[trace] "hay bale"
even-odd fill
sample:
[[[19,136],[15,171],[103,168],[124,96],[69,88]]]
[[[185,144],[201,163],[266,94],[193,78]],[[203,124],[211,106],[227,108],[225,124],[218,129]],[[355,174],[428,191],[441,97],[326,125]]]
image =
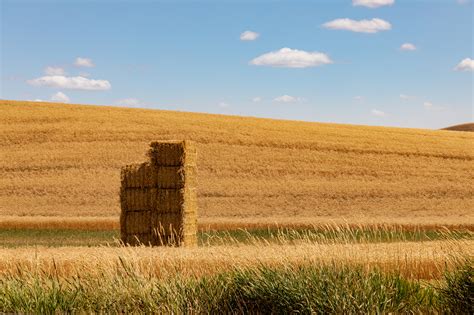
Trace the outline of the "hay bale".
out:
[[[124,239],[125,238],[127,234],[126,225],[126,215],[128,211],[126,193],[125,194],[126,189],[123,185],[123,180],[122,182],[122,186],[120,190],[120,203],[121,207],[120,220],[120,228],[121,238],[124,243],[126,243]],[[122,175],[123,173],[123,168],[122,170]]]
[[[132,235],[141,234],[149,234],[151,231],[151,211],[140,211],[134,212],[130,211],[126,213],[126,220],[125,227],[127,234],[134,234]]]
[[[184,187],[185,181],[194,178],[195,168],[190,166],[155,166],[154,164],[147,162],[147,163],[128,165],[122,169],[121,178],[122,187],[131,188],[152,188],[175,189],[179,189]]]
[[[133,188],[145,188],[156,187],[158,182],[156,171],[154,167],[151,163],[143,163],[141,164],[136,164],[128,165],[122,168],[121,179],[122,187]]]
[[[156,245],[162,245],[166,244],[176,246],[180,246],[182,237],[182,217],[174,213],[156,213],[156,212],[152,214],[152,223],[153,243]]]
[[[132,246],[139,246],[143,245],[147,246],[154,245],[153,242],[152,238],[150,233],[145,233],[143,234],[130,234],[125,236],[122,240],[123,243]]]
[[[173,189],[158,189],[157,192],[155,207],[153,210],[157,213],[174,213],[178,214],[181,213],[184,195],[181,192],[181,190]]]
[[[141,189],[133,188],[123,188],[121,191],[121,200],[122,208],[125,212],[132,211],[143,211],[155,209],[158,201],[157,197],[159,189],[155,188],[145,188]]]
[[[156,166],[196,166],[196,149],[192,141],[161,141],[159,142],[151,142],[149,150],[148,155],[152,164]]]
[[[181,170],[181,166],[160,166],[156,167],[157,187],[161,189],[179,189],[185,186],[185,174]]]
[[[122,241],[131,245],[144,244],[155,245],[192,246],[197,244],[197,226],[196,175],[196,149],[191,141],[166,141],[164,142],[153,142],[148,153],[150,161],[145,163],[125,166],[122,170],[121,179],[120,201],[122,210],[120,218]]]

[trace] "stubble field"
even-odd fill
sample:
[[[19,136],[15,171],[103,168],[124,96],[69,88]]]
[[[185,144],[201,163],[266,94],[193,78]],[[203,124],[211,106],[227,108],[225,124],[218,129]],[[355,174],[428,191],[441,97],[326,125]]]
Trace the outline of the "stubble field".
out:
[[[197,142],[199,177],[199,214],[201,223],[239,224],[252,223],[328,223],[335,222],[456,225],[473,223],[474,134],[465,132],[441,131],[325,124],[150,110],[43,103],[0,101],[0,174],[0,215],[5,222],[28,220],[32,216],[48,217],[53,221],[68,219],[72,222],[91,221],[86,217],[100,217],[99,222],[116,222],[120,211],[118,197],[120,169],[123,165],[144,160],[149,141],[164,139],[189,139]]]

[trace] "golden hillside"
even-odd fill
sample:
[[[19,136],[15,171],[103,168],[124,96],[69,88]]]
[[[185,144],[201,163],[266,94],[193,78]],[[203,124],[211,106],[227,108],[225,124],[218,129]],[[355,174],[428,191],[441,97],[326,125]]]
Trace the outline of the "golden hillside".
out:
[[[201,219],[210,220],[285,221],[326,221],[346,219],[350,222],[410,222],[458,224],[473,224],[474,134],[457,132],[328,124],[153,110],[9,101],[0,101],[0,216],[119,216],[120,168],[126,164],[143,161],[150,141],[164,139],[190,139],[198,142],[199,208]]]

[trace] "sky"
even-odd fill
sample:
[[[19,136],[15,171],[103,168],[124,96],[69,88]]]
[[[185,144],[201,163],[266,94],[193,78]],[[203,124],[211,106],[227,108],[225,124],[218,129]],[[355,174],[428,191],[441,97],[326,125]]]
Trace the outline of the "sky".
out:
[[[473,51],[473,0],[401,0],[249,1],[178,1],[43,1],[1,0],[0,99],[34,100],[161,109],[323,122],[422,128],[438,128],[473,121],[474,60]]]

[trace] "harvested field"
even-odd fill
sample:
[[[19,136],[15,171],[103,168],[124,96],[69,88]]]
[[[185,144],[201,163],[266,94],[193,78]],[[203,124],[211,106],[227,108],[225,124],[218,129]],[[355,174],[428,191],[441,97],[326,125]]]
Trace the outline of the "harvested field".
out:
[[[120,211],[118,194],[120,185],[120,167],[142,161],[149,142],[154,140],[189,139],[198,143],[199,222],[230,224],[278,223],[337,222],[446,225],[473,225],[474,134],[442,131],[326,124],[151,110],[57,104],[0,101],[0,138],[2,157],[0,161],[0,226],[4,220],[26,222],[23,217],[36,216],[58,217],[66,225],[80,223],[83,217],[103,217],[96,225],[114,226]],[[85,218],[86,224],[94,225],[90,218]]]

